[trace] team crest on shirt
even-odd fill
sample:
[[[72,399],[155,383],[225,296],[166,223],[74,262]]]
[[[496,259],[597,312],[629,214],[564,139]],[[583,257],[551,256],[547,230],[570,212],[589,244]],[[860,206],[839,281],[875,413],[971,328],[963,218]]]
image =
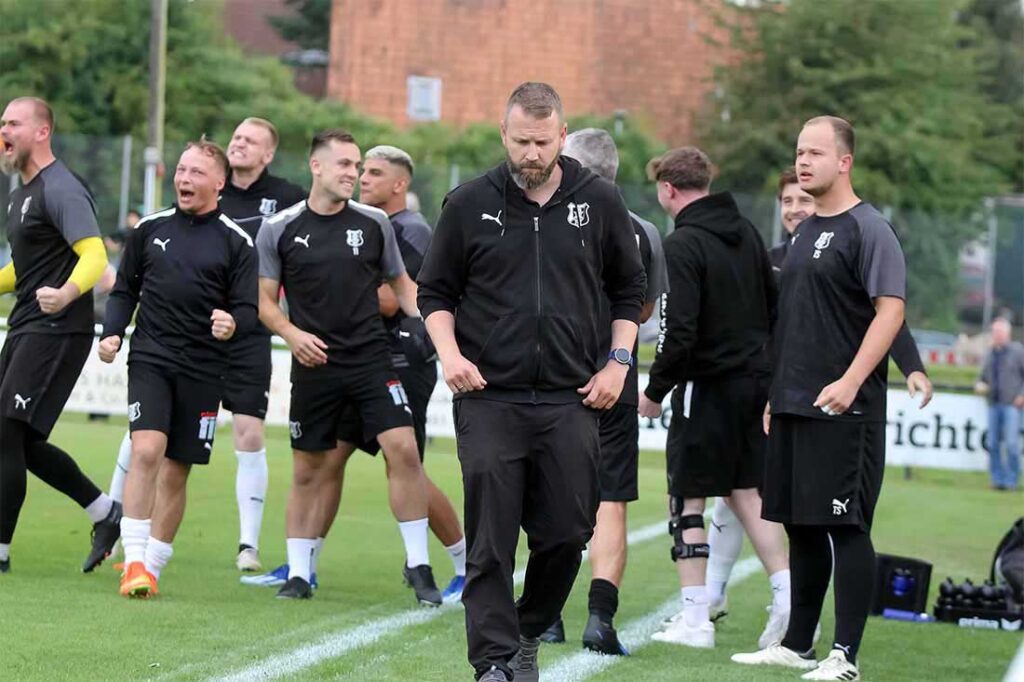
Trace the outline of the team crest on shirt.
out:
[[[359,247],[363,246],[364,242],[364,238],[362,229],[356,230],[347,230],[347,245],[351,247],[354,255],[359,255]]]
[[[141,406],[140,402],[136,401],[128,406],[128,418],[130,423],[133,423],[139,419],[141,415]]]
[[[24,201],[21,208],[21,222],[23,223],[25,217],[30,207],[32,196],[27,196]]]
[[[259,210],[260,214],[264,216],[273,216],[277,211],[277,199],[262,198]]]
[[[820,258],[821,251],[828,248],[834,236],[835,232],[822,232],[814,244],[815,251],[813,255],[814,260]]]
[[[589,203],[574,203],[570,202],[568,205],[568,212],[567,221],[569,225],[577,228],[581,228],[589,224],[590,220],[589,213]]]

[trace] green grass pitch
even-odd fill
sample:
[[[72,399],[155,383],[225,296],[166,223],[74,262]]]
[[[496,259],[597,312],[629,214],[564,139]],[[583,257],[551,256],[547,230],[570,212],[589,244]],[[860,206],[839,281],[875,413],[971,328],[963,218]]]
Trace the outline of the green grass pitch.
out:
[[[118,575],[107,563],[90,576],[78,572],[88,548],[89,520],[73,503],[33,479],[12,550],[12,574],[0,576],[0,680],[202,680],[233,675],[246,680],[277,673],[308,679],[391,680],[469,680],[463,617],[459,606],[432,613],[419,610],[399,577],[403,554],[398,530],[388,510],[382,461],[357,455],[349,469],[340,513],[321,560],[320,589],[311,602],[277,602],[272,589],[241,586],[233,562],[237,539],[233,457],[229,430],[220,430],[211,466],[193,472],[185,521],[175,545],[175,554],[161,581],[159,598],[132,602],[117,596]],[[944,577],[984,579],[995,543],[1024,509],[1021,495],[988,491],[985,475],[918,471],[907,481],[900,470],[890,468],[876,519],[876,550],[933,561],[932,598]],[[730,653],[755,649],[769,597],[767,582],[760,570],[730,587],[730,615],[719,625],[715,650],[699,651],[645,641],[628,660],[578,656],[590,570],[586,563],[564,615],[570,644],[542,648],[541,670],[558,671],[561,679],[622,680],[730,680],[799,679],[787,670],[743,669],[729,662]],[[1021,634],[968,630],[945,624],[911,624],[871,618],[860,658],[866,680],[1000,680],[1021,641]],[[662,534],[632,546],[616,624],[623,631],[632,628],[679,594],[674,571],[668,559],[668,537]],[[92,423],[68,414],[55,431],[53,441],[68,449],[101,487],[107,486],[124,423]],[[284,560],[283,511],[291,471],[286,432],[272,428],[268,437],[271,482],[262,537],[262,556],[268,569]],[[641,500],[630,507],[631,529],[664,521],[664,455],[648,452],[641,457]],[[461,506],[460,473],[452,441],[434,441],[426,458],[429,475]],[[440,544],[432,540],[432,558],[439,584],[445,585],[452,567]],[[826,650],[833,623],[830,599],[823,620]]]

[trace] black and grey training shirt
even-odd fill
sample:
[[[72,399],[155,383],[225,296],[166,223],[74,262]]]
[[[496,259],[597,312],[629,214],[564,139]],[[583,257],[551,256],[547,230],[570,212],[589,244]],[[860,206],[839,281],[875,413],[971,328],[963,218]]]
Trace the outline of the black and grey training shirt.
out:
[[[787,413],[819,418],[883,421],[886,415],[887,357],[883,359],[864,383],[849,411],[838,417],[828,417],[812,404],[825,386],[841,378],[852,362],[876,313],[874,299],[884,296],[906,299],[906,272],[903,252],[893,228],[881,213],[864,201],[851,209],[835,216],[811,216],[801,223],[790,243],[782,270],[778,316],[773,342],[775,354],[775,372],[771,395],[772,412],[776,414]]]
[[[314,334],[328,345],[326,368],[307,368],[293,360],[292,381],[323,376],[324,369],[342,371],[356,367],[389,365],[390,359],[387,333],[380,315],[377,289],[383,279],[395,279],[406,271],[393,226],[384,211],[349,200],[340,212],[332,215],[318,215],[303,202],[264,221],[257,239],[260,277],[278,281],[285,289],[291,322],[304,331]]]

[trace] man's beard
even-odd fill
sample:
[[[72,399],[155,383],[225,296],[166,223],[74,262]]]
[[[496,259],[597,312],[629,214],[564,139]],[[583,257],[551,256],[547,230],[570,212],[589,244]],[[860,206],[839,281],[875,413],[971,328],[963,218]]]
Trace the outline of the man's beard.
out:
[[[26,166],[29,156],[28,149],[22,152],[9,155],[6,154],[0,155],[0,172],[9,176],[21,171]]]
[[[549,179],[558,160],[557,154],[552,161],[546,168],[536,164],[530,164],[516,165],[508,156],[506,160],[507,167],[513,180],[517,186],[524,190],[533,190],[538,188],[545,184]],[[528,169],[532,173],[525,173]]]

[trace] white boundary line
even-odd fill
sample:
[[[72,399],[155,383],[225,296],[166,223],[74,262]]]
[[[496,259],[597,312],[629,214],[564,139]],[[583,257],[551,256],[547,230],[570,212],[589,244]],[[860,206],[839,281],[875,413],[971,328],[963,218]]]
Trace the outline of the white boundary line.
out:
[[[560,659],[553,665],[542,669],[541,682],[580,682],[625,660],[627,657],[603,655],[588,651],[582,651]],[[647,615],[631,621],[619,632],[620,641],[633,653],[651,643],[650,636],[661,627],[663,620],[679,611],[679,596],[674,596]],[[761,563],[755,555],[736,563],[729,582],[730,587],[747,579],[761,570]]]
[[[1009,668],[1002,682],[1024,682],[1024,643],[1022,643]]]
[[[395,634],[402,629],[427,622],[459,607],[454,606],[435,609],[416,608],[400,612],[324,636],[316,642],[285,653],[274,655],[236,672],[215,678],[219,682],[244,682],[248,680],[268,680],[296,673],[319,665],[325,661],[345,655],[356,649],[371,645],[385,636]],[[630,546],[648,541],[662,534],[667,534],[667,521],[658,521],[628,533],[626,542]],[[520,569],[514,573],[514,584],[521,584],[525,576],[525,569]],[[584,552],[582,561],[588,561],[588,552]]]

